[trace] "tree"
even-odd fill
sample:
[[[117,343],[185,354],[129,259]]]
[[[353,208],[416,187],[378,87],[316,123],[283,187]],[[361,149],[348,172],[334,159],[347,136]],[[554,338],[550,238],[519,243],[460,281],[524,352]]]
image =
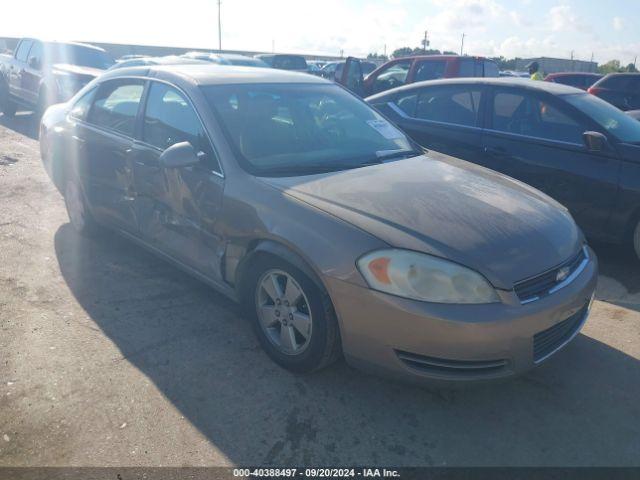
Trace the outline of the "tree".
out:
[[[444,53],[437,49],[425,49],[420,47],[416,48],[407,47],[403,47],[395,50],[392,54],[392,58],[399,58],[411,56],[422,55],[440,55]],[[444,54],[455,55],[455,52],[449,52],[445,51]]]
[[[624,71],[620,64],[620,60],[611,60],[606,63],[598,66],[598,72],[602,74],[615,73]]]
[[[374,61],[384,62],[388,61],[388,57],[382,54],[378,54],[377,52],[375,53],[369,53],[367,56],[367,60]]]

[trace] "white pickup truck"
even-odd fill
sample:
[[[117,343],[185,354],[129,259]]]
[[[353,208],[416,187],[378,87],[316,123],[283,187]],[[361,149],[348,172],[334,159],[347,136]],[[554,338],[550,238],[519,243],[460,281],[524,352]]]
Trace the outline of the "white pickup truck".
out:
[[[69,42],[49,42],[25,37],[18,44],[13,54],[0,54],[0,110],[7,116],[13,116],[18,107],[35,111],[40,116],[49,105],[66,101],[85,85],[112,65],[115,61],[102,49],[91,45]]]

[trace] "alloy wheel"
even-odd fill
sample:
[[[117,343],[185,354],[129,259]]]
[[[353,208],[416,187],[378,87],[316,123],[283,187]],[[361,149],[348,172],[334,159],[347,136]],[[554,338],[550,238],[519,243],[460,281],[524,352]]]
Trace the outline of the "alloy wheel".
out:
[[[260,277],[256,291],[256,308],[260,325],[270,342],[282,353],[288,355],[297,355],[306,350],[310,343],[312,332],[312,317],[307,297],[301,287],[290,274],[280,270],[268,270]]]

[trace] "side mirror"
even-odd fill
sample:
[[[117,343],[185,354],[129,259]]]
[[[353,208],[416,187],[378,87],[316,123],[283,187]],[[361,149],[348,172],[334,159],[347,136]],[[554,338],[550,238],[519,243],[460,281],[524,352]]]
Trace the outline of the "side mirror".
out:
[[[37,70],[40,69],[41,65],[41,63],[39,59],[37,57],[33,56],[28,59],[28,63],[29,67]]]
[[[583,133],[583,140],[587,149],[591,152],[602,152],[608,149],[608,141],[607,137],[603,134],[599,132],[589,131]]]
[[[195,165],[199,163],[199,159],[193,146],[188,142],[181,142],[173,145],[168,148],[160,155],[159,160],[160,164],[165,168],[182,168]]]

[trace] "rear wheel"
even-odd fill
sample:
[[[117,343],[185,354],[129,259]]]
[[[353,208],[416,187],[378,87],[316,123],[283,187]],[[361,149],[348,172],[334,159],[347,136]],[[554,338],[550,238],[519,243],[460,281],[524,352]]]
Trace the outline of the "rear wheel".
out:
[[[299,269],[275,257],[265,256],[252,265],[244,298],[253,321],[255,330],[263,348],[272,360],[284,368],[297,373],[308,373],[325,367],[332,363],[339,357],[341,350],[337,319],[329,297],[324,289]]]
[[[84,194],[80,185],[76,179],[67,181],[64,193],[65,204],[71,224],[78,232],[84,235],[93,235],[99,228],[92,216],[87,206]]]

